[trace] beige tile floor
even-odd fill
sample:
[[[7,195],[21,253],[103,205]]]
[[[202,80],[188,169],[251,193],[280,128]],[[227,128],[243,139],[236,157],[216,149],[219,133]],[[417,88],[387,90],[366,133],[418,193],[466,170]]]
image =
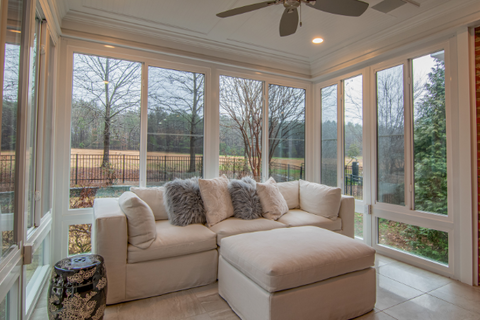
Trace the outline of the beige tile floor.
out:
[[[413,320],[417,319],[426,320],[447,320],[480,319],[480,287],[472,287],[444,277],[377,254],[376,259],[377,281],[377,302],[374,311],[356,319],[367,320],[386,320],[397,319]],[[104,320],[164,320],[221,320],[239,319],[224,300],[218,294],[217,283],[207,286],[164,295],[120,304],[107,307]],[[46,307],[46,290],[44,290],[31,320],[44,320],[48,319]]]

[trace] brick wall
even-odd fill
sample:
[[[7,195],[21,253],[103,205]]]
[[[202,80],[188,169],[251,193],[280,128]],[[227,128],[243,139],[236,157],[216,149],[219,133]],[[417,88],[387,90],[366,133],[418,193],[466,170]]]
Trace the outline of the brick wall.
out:
[[[477,166],[479,174],[480,172],[480,28],[475,28],[475,66],[476,78],[475,76],[476,82],[476,109],[477,137]],[[478,240],[479,246],[479,284],[480,282],[480,174],[477,178],[478,188],[479,193],[478,197],[479,213]]]

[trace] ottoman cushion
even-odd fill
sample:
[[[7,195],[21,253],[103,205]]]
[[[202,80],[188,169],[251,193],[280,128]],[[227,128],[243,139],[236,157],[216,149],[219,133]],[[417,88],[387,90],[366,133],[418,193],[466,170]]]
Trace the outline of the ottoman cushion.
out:
[[[375,250],[362,243],[345,236],[321,228],[308,226],[306,227],[297,227],[236,235],[222,240],[222,249],[221,254],[223,258],[242,273],[268,292],[275,292],[313,283],[344,274],[368,268],[374,265]]]

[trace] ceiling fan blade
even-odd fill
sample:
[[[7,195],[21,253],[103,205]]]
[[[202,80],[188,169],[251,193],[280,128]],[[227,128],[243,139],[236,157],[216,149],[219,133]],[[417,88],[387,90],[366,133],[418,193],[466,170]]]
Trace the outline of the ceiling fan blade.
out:
[[[267,2],[262,2],[245,6],[236,8],[222,12],[217,14],[217,16],[223,18],[232,16],[252,11],[266,7],[278,3],[277,1],[265,1]]]
[[[297,29],[299,21],[298,11],[295,7],[291,12],[289,8],[285,9],[280,22],[280,36],[282,37],[290,35],[295,33]]]
[[[362,1],[356,0],[316,0],[315,4],[307,3],[307,6],[323,11],[334,14],[349,16],[359,16],[363,14],[368,8],[369,4]]]

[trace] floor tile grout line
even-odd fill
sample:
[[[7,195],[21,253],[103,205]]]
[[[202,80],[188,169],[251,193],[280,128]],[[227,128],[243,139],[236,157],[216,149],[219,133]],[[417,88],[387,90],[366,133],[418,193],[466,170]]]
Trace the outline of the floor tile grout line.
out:
[[[463,307],[454,303],[453,303],[441,298],[428,293],[425,293],[428,295],[435,298],[443,301],[448,303],[452,305],[460,308],[468,312],[469,312],[480,315],[480,313],[475,311],[470,310]]]

